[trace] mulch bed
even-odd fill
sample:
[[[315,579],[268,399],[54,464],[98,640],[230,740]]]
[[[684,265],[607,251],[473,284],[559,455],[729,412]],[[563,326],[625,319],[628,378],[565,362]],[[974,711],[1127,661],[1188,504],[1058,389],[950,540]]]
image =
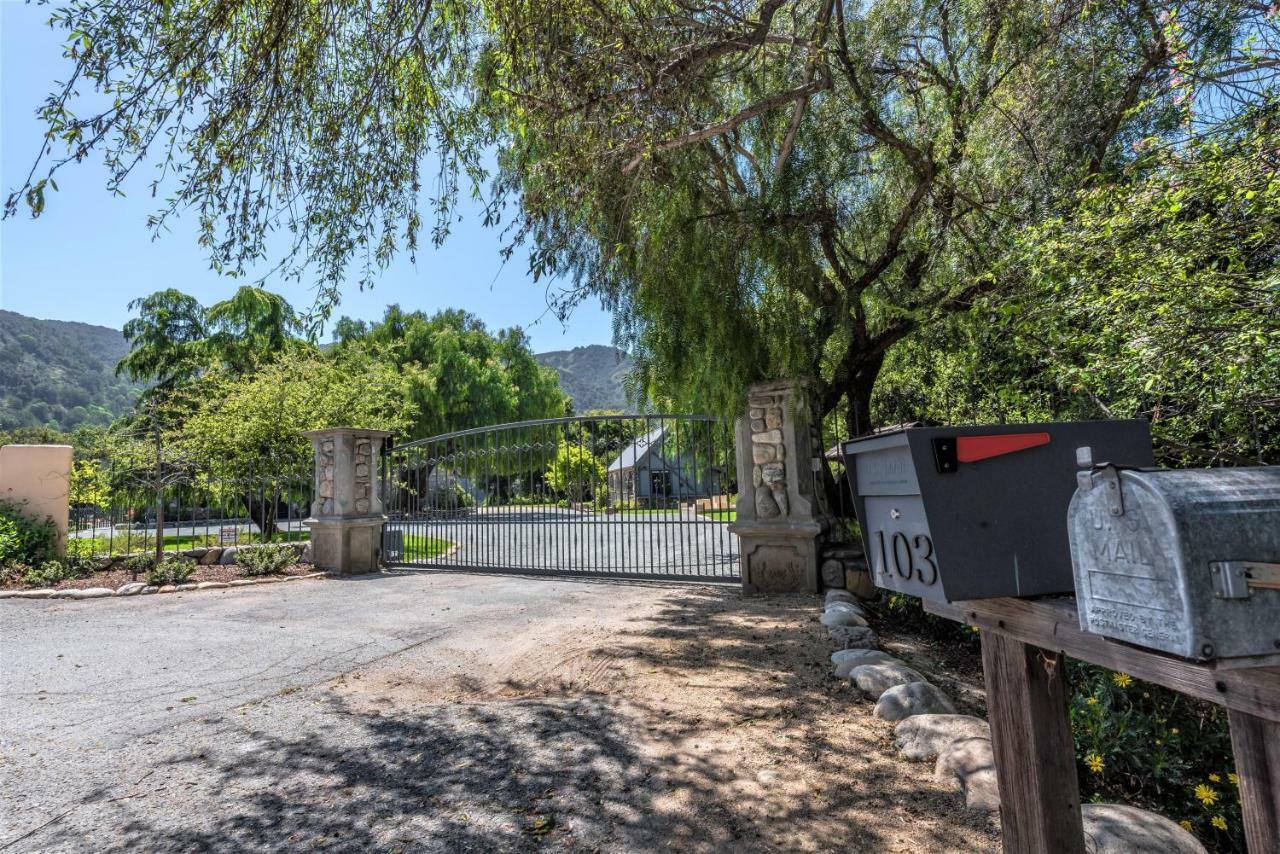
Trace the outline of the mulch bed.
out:
[[[80,578],[64,580],[53,586],[52,589],[118,588],[134,581],[145,582],[145,575],[139,574],[136,578],[129,571],[121,569],[114,569],[104,572],[99,572]],[[215,565],[199,565],[185,583],[216,582],[227,582],[251,577],[238,565]],[[305,575],[316,571],[312,564],[294,564],[286,569],[280,576],[292,576]],[[25,585],[19,577],[0,584],[0,589],[38,589]]]

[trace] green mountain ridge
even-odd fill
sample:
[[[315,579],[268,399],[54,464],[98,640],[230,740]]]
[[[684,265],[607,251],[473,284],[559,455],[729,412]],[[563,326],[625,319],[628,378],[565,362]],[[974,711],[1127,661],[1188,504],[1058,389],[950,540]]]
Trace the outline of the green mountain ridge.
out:
[[[142,387],[114,374],[115,365],[129,350],[120,330],[83,323],[32,318],[13,312],[0,309],[0,429],[49,425],[65,432],[84,425],[104,425],[128,410]]]
[[[83,425],[106,425],[129,409],[142,387],[114,374],[115,365],[130,349],[119,330],[84,323],[34,318],[0,309],[0,430],[47,425],[66,432]],[[572,397],[575,411],[628,408],[622,384],[633,365],[624,352],[609,346],[591,345],[536,355],[539,362],[558,371],[563,389]]]
[[[588,345],[565,350],[543,353],[536,356],[539,362],[559,372],[562,387],[573,399],[575,411],[579,413],[594,410],[630,410],[622,384],[633,368],[633,363],[625,352],[614,347],[601,345]]]

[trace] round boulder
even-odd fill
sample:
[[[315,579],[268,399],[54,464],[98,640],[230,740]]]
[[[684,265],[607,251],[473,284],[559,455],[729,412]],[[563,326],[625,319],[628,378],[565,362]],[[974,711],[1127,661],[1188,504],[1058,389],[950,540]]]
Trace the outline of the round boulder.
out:
[[[902,663],[881,662],[860,665],[851,671],[850,676],[859,689],[869,696],[877,698],[890,688],[900,685],[926,681],[923,675]]]
[[[855,603],[854,595],[844,589],[828,589],[825,595],[825,604],[829,605],[835,602]]]
[[[866,610],[859,604],[851,602],[836,601],[828,603],[824,608],[825,612],[833,612],[840,611],[855,614],[861,617],[867,617]]]
[[[863,617],[852,611],[843,609],[826,610],[819,619],[820,623],[825,627],[842,626],[859,626],[864,627],[869,624]]]
[[[900,664],[900,661],[887,653],[877,649],[853,649],[839,651],[833,656],[834,674],[837,678],[849,678],[854,669],[867,664],[886,663]],[[841,653],[863,653],[855,657],[849,657],[835,658]]]
[[[238,547],[228,547],[222,550],[218,563],[221,565],[231,565],[237,563]]]
[[[891,687],[881,695],[874,708],[873,712],[876,716],[889,721],[898,721],[920,714],[954,714],[956,710],[943,692],[932,684],[924,681],[919,681]]]
[[[982,719],[967,715],[953,714],[922,714],[910,717],[898,724],[895,730],[895,742],[901,755],[910,761],[927,761],[935,759],[950,743],[965,738],[981,737],[990,738],[989,724]]]
[[[935,779],[943,782],[953,781],[964,794],[966,805],[969,809],[991,812],[999,810],[1000,802],[994,757],[990,738],[971,737],[956,740],[947,745],[939,754],[935,767]]]
[[[878,638],[876,634],[871,628],[864,626],[831,626],[826,629],[831,639],[845,649],[861,648],[868,649],[875,649],[878,645]]]
[[[1081,810],[1085,839],[1085,848],[1088,854],[1129,854],[1133,852],[1148,852],[1152,854],[1203,854],[1207,850],[1193,835],[1171,820],[1155,813],[1132,806],[1116,804],[1084,804]]]

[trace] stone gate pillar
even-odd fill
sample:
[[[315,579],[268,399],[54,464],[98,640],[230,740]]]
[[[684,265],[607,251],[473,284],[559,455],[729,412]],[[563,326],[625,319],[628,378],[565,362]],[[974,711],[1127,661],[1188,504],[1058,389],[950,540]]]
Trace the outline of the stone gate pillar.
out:
[[[338,427],[303,433],[312,440],[315,471],[313,500],[310,515],[303,523],[310,528],[313,563],[321,569],[342,574],[355,574],[376,571],[379,566],[382,530],[386,520],[378,487],[378,469],[383,442],[392,434],[385,431],[357,428]]]
[[[821,462],[815,417],[807,384],[785,380],[756,384],[749,389],[747,414],[737,422],[738,499],[736,521],[729,529],[739,536],[744,593],[819,591],[818,565],[822,538],[829,524],[817,493],[816,465]]]

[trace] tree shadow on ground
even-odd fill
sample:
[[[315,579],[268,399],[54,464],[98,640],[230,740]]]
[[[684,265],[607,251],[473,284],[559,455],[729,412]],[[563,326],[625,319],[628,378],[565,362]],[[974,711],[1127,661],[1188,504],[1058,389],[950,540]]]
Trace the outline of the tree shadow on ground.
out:
[[[768,850],[948,851],[995,847],[995,833],[986,819],[956,809],[952,793],[941,811],[928,768],[901,763],[889,747],[882,722],[868,724],[870,704],[827,675],[830,644],[815,622],[816,600],[804,596],[742,599],[736,591],[707,587],[672,591],[658,610],[615,638],[607,653],[626,667],[612,684],[580,691],[507,680],[508,696],[455,703],[426,702],[359,711],[344,697],[322,687],[275,697],[214,722],[217,748],[172,751],[135,794],[99,792],[98,825],[115,828],[91,847],[103,851],[363,851],[654,850],[711,851]],[[73,848],[69,830],[46,832],[44,842]]]

